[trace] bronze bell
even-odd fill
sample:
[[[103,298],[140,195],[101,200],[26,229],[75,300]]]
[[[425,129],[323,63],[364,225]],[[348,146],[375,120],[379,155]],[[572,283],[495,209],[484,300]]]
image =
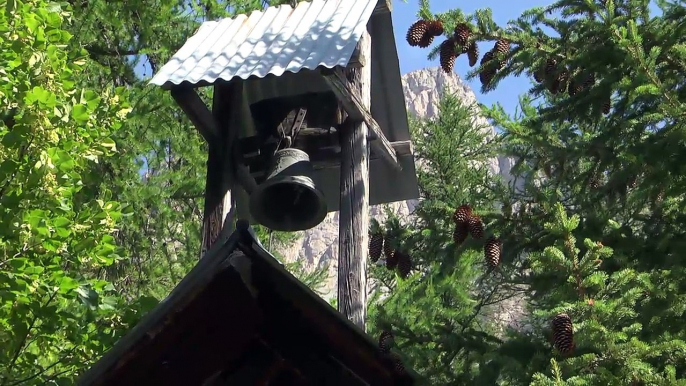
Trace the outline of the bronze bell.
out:
[[[278,231],[297,231],[309,229],[314,227],[323,221],[327,213],[327,205],[323,194],[316,186],[311,177],[313,169],[308,154],[301,150],[293,148],[280,149],[274,154],[266,179],[252,192],[249,202],[250,211],[254,220],[270,229]]]

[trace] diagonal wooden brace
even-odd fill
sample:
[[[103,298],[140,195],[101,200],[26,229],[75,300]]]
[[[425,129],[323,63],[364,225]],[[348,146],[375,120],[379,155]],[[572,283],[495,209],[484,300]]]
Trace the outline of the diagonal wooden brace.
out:
[[[193,88],[184,86],[176,86],[171,89],[171,94],[178,104],[182,109],[208,144],[216,144],[220,137],[220,128],[221,126],[207,106]],[[233,163],[238,181],[242,185],[246,192],[251,193],[257,185],[254,179],[250,174],[247,168],[243,163],[241,153],[236,148],[232,149],[233,157]],[[238,142],[234,142],[234,148]]]
[[[403,170],[397,158],[395,150],[383,133],[379,125],[368,110],[362,105],[362,99],[358,93],[349,87],[341,68],[323,69],[322,74],[324,78],[341,103],[350,118],[354,121],[364,121],[369,128],[371,136],[371,145],[378,154],[397,170]]]
[[[197,93],[193,88],[185,86],[176,86],[171,89],[171,95],[189,118],[199,132],[208,143],[214,143],[220,138],[219,126],[214,117],[210,111]]]

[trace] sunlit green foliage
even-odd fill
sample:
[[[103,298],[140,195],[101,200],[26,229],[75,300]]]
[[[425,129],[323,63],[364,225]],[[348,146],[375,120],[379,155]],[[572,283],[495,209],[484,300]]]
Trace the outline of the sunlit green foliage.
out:
[[[0,239],[0,385],[74,384],[76,377],[93,363],[179,282],[198,260],[205,179],[206,145],[167,92],[146,84],[146,78],[159,68],[205,20],[261,8],[263,1],[222,2],[132,1],[77,0],[59,3],[40,0],[11,0],[0,2]],[[298,261],[287,266],[313,288],[321,282],[322,271],[306,273]],[[275,235],[275,249],[289,241],[293,235]],[[204,89],[203,99],[212,96]]]
[[[115,155],[118,150],[112,136],[117,134],[131,109],[124,89],[111,87],[102,91],[75,87],[85,61],[85,51],[66,49],[73,35],[65,29],[71,15],[57,4],[37,1],[7,1],[0,12],[0,76],[0,103],[5,109],[0,126],[0,320],[0,379],[3,385],[61,383],[62,375],[71,372],[111,345],[146,306],[144,297],[125,303],[111,284],[99,279],[98,272],[127,257],[113,236],[120,218],[131,215],[130,209],[113,200],[111,192],[102,190],[95,194],[87,189],[89,174],[95,165]]]

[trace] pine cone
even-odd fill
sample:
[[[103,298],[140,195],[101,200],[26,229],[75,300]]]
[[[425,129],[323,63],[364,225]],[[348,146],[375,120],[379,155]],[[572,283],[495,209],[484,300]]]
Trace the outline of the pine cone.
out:
[[[466,239],[469,233],[469,227],[467,222],[461,222],[456,224],[453,232],[452,236],[454,243],[458,246],[462,244]]]
[[[479,78],[482,85],[482,86],[486,86],[490,84],[492,80],[495,75],[495,70],[485,70],[479,73]]]
[[[412,267],[412,263],[410,255],[406,253],[398,251],[396,252],[397,260],[397,268],[400,275],[403,279],[407,278],[411,271]]]
[[[396,269],[398,262],[398,254],[396,253],[389,257],[386,257],[386,267],[388,270],[392,270]]]
[[[486,261],[488,265],[491,269],[495,268],[499,265],[501,257],[502,249],[502,242],[497,238],[491,236],[484,245],[484,252]]]
[[[611,106],[611,101],[609,98],[603,102],[602,107],[601,105],[602,112],[604,115],[608,115],[610,112],[612,105]]]
[[[479,53],[478,48],[476,42],[472,42],[468,47],[466,51],[468,56],[469,64],[470,67],[473,67],[478,61],[478,57]]]
[[[563,92],[567,90],[567,85],[569,78],[569,74],[566,70],[562,70],[556,77],[552,85],[552,89],[551,93],[555,94]]]
[[[427,33],[434,37],[441,36],[444,32],[444,28],[442,22],[439,20],[433,20],[427,22]]]
[[[468,224],[468,228],[469,232],[474,239],[481,239],[484,234],[484,226],[479,216],[477,215],[472,215],[469,220]]]
[[[664,190],[660,190],[656,196],[655,201],[658,204],[663,202],[664,200],[665,194]]]
[[[405,372],[405,368],[400,357],[396,354],[394,353],[390,353],[390,359],[393,365],[393,371],[397,374],[401,374]]]
[[[485,70],[487,71],[482,71],[479,75],[480,83],[481,81],[482,86],[488,86],[491,82],[497,71],[493,70]]]
[[[406,38],[407,41],[410,46],[418,46],[422,40],[428,30],[428,23],[424,20],[419,20],[412,24],[407,33]]]
[[[454,68],[455,60],[457,56],[453,39],[448,39],[441,43],[439,55],[440,59],[440,64],[442,68],[445,73],[452,73]]]
[[[471,35],[471,30],[468,25],[464,23],[460,23],[455,27],[454,32],[454,36],[456,43],[460,46],[464,46],[467,44],[468,40]]]
[[[541,83],[544,81],[544,70],[539,70],[535,72],[534,71],[533,76],[536,82]]]
[[[384,239],[382,233],[375,233],[370,235],[369,244],[369,257],[372,262],[376,262],[380,258],[383,246]]]
[[[382,353],[387,354],[388,354],[394,345],[394,338],[393,334],[389,331],[382,331],[379,338],[379,348]]]
[[[425,33],[418,43],[418,45],[420,48],[424,48],[429,47],[432,43],[434,39],[435,38],[431,35],[427,33]]]
[[[556,79],[551,82],[549,82],[547,86],[547,90],[552,94],[554,95],[556,94],[558,90],[560,85],[558,80]]]
[[[585,88],[589,88],[595,85],[596,81],[595,76],[593,73],[590,73],[586,78],[583,83],[583,87]]]
[[[469,219],[471,216],[472,210],[470,206],[468,205],[460,205],[455,211],[453,215],[453,221],[456,223],[466,223]]]
[[[577,80],[572,79],[569,83],[568,88],[568,92],[570,96],[573,96],[582,91],[583,91],[584,86],[576,81]]]
[[[494,55],[492,51],[487,51],[482,58],[480,63],[482,66],[487,63],[494,59]]]
[[[601,181],[598,175],[593,175],[589,181],[589,186],[594,189],[598,189],[601,185]]]
[[[550,59],[547,59],[544,71],[545,76],[549,76],[556,72],[557,66],[557,61],[554,59],[548,58]]]
[[[503,55],[509,52],[510,48],[510,43],[508,40],[504,39],[500,39],[498,40],[497,40],[494,47],[494,51],[499,55]]]
[[[483,69],[479,74],[480,80],[483,86],[485,86],[489,84],[496,73],[496,70],[493,68]],[[482,58],[480,64],[483,66],[492,60],[493,60],[493,51],[488,51]]]
[[[383,246],[383,250],[384,254],[387,259],[392,257],[393,256],[395,252],[391,244],[390,238],[387,235],[384,239]]]
[[[552,321],[552,327],[554,339],[554,345],[561,353],[565,354],[569,353],[574,349],[573,326],[571,319],[566,313],[561,313],[554,317]]]

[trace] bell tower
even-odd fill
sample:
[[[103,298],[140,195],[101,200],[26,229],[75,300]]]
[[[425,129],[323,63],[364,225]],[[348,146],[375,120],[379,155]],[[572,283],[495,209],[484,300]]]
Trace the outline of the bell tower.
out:
[[[363,330],[366,313],[366,276],[369,206],[417,198],[419,194],[391,18],[390,0],[314,0],[290,5],[284,5],[216,21],[207,21],[157,73],[151,82],[168,90],[208,143],[207,177],[203,226],[203,253],[215,242],[225,227],[234,227],[237,219],[258,223],[275,230],[296,231],[309,229],[320,223],[329,212],[339,211],[338,302],[340,311]],[[213,86],[211,110],[201,99],[196,88]]]

